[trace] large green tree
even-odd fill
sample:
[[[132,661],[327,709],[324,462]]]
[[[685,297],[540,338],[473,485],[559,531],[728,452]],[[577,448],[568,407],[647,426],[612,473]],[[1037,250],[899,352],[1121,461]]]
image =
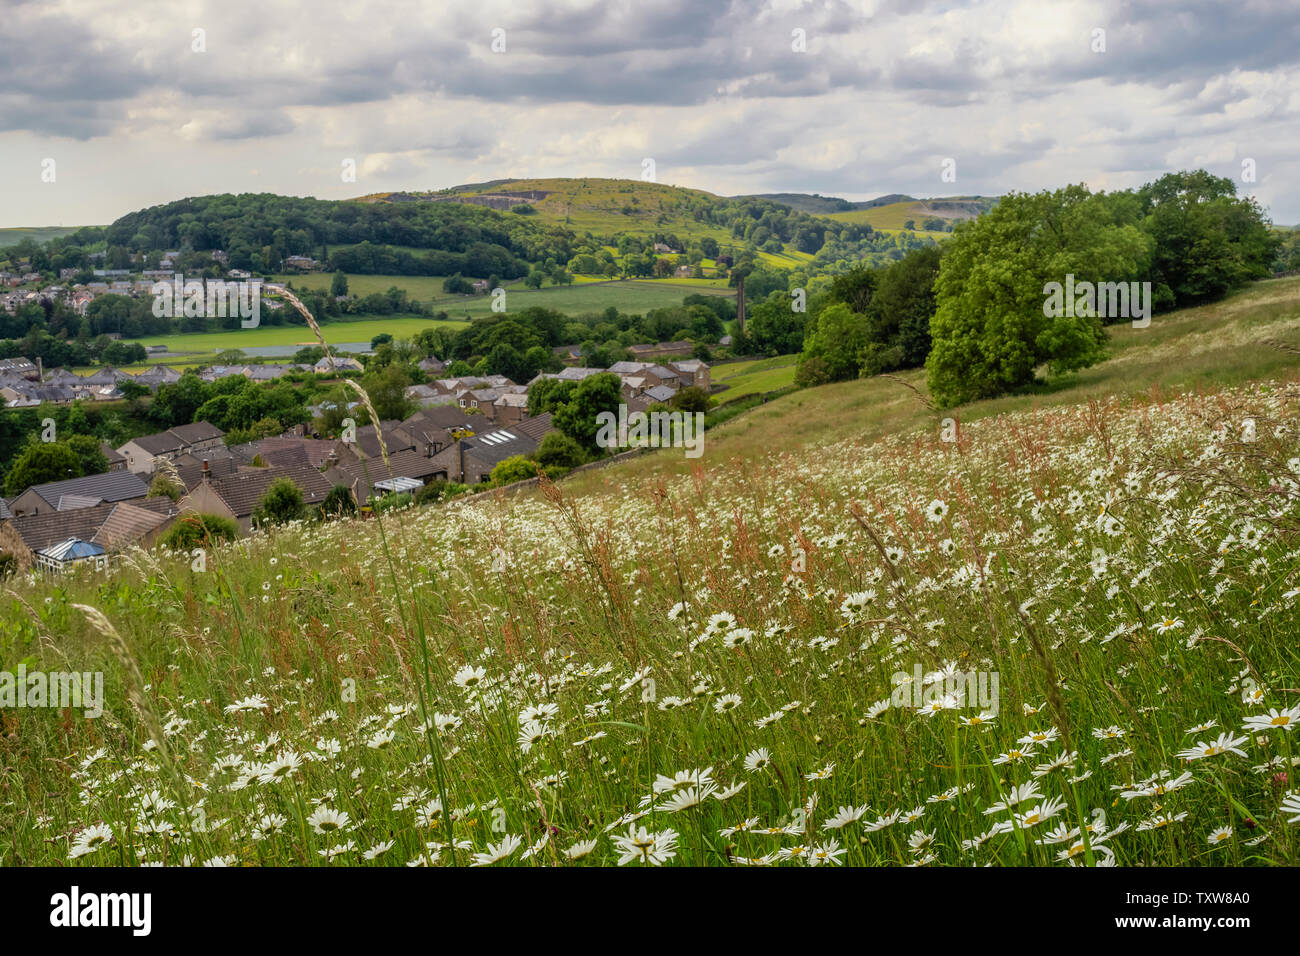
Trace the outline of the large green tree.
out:
[[[1154,241],[1150,278],[1156,286],[1156,304],[1163,309],[1180,307],[1216,299],[1248,281],[1269,275],[1279,242],[1255,199],[1237,196],[1234,180],[1198,170],[1167,174],[1136,192],[1144,214],[1143,229]]]
[[[869,374],[890,371],[896,368],[914,368],[923,365],[930,350],[930,323],[935,311],[934,283],[939,271],[941,255],[939,247],[925,247],[909,251],[902,259],[882,270],[877,287],[868,307],[870,341],[862,360],[863,372]]]
[[[868,318],[865,314],[852,311],[844,302],[836,302],[827,306],[809,325],[799,364],[818,368],[821,372],[816,379],[809,379],[807,374],[799,380],[814,384],[824,381],[835,381],[858,377],[860,357],[868,344]]]
[[[15,496],[32,486],[49,482],[81,477],[83,473],[82,461],[78,453],[65,442],[45,442],[33,440],[27,444],[14,462],[6,476],[5,486],[8,496]]]
[[[591,454],[600,454],[596,439],[600,426],[596,416],[603,412],[611,412],[616,415],[622,399],[620,377],[611,373],[602,373],[585,378],[573,390],[568,402],[554,409],[552,421],[556,428],[570,437]]]
[[[1121,282],[1140,279],[1149,261],[1152,242],[1138,224],[1139,212],[1130,194],[1091,194],[1080,184],[1052,192],[1007,195],[988,213],[958,228],[945,252],[936,282],[936,312],[930,326],[932,347],[926,364],[931,395],[944,406],[994,396],[1032,384],[1038,368],[1045,364],[1050,374],[1060,374],[1093,364],[1104,355],[1105,332],[1096,315],[1045,315],[1045,285],[1064,282],[1068,274],[1087,281]]]
[[[306,512],[302,490],[288,477],[282,477],[274,480],[266,490],[253,513],[253,524],[258,527],[283,524],[303,517]]]
[[[81,464],[82,475],[90,475],[103,473],[108,470],[108,462],[99,438],[86,434],[73,434],[66,441],[67,445],[77,456]]]

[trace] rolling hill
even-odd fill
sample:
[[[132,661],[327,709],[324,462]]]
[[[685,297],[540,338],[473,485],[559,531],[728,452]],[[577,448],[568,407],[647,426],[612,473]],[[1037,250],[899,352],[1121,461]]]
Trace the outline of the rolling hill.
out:
[[[77,232],[83,226],[37,226],[35,227],[14,227],[0,228],[0,248],[12,246],[29,239],[41,243]]]
[[[1215,305],[1168,314],[1148,329],[1114,328],[1114,357],[1058,390],[953,408],[953,441],[938,414],[892,378],[861,379],[794,393],[710,431],[698,461],[666,449],[543,486],[349,520],[292,523],[233,543],[135,554],[107,572],[13,578],[0,605],[0,659],[36,670],[102,673],[111,726],[34,709],[6,739],[13,765],[33,771],[0,807],[0,856],[19,865],[69,866],[187,861],[227,865],[617,865],[632,862],[638,844],[658,847],[657,863],[703,866],[908,865],[1296,865],[1299,798],[1274,768],[1292,760],[1294,638],[1300,619],[1295,578],[1297,356],[1269,342],[1295,339],[1300,279],[1265,281]],[[1245,419],[1261,425],[1248,444],[1235,439]]]
[[[954,222],[976,217],[997,201],[991,197],[961,196],[919,199],[899,193],[856,202],[817,194],[793,193],[754,194],[724,197],[703,190],[636,180],[585,178],[552,178],[546,179],[495,180],[474,184],[465,184],[438,191],[377,193],[359,197],[359,201],[397,203],[420,202],[456,202],[504,210],[520,206],[536,214],[541,220],[561,224],[578,232],[649,234],[668,231],[685,239],[709,236],[722,241],[733,241],[733,235],[725,228],[709,221],[706,210],[751,202],[770,203],[812,216],[888,230],[900,230],[908,218],[919,220],[932,217]]]

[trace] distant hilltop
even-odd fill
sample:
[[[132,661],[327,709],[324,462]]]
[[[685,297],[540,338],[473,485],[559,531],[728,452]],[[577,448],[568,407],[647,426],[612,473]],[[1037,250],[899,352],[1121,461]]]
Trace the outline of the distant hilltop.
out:
[[[705,203],[761,201],[782,205],[794,211],[870,225],[876,229],[899,230],[911,219],[914,229],[926,231],[949,231],[954,223],[977,217],[997,203],[996,197],[957,196],[922,199],[905,194],[892,193],[861,202],[817,194],[787,192],[724,197],[702,190],[650,181],[574,177],[542,179],[500,179],[433,190],[414,190],[376,193],[358,197],[358,201],[388,203],[451,202],[540,215],[542,219],[612,228],[619,221],[649,223],[669,227],[682,225],[683,215]]]

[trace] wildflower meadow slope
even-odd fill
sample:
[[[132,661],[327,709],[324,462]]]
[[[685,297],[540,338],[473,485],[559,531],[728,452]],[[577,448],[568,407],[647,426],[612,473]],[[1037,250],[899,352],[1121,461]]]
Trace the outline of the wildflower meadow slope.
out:
[[[3,655],[32,669],[105,671],[105,713],[98,721],[49,710],[7,711],[0,799],[0,853],[7,864],[104,865],[1259,865],[1300,863],[1300,792],[1295,783],[1300,712],[1300,384],[1264,382],[1200,394],[1108,400],[983,418],[944,438],[934,429],[799,448],[666,477],[611,470],[604,489],[577,496],[564,485],[392,513],[379,520],[305,523],[192,555],[135,552],[110,576],[12,583],[4,600]]]

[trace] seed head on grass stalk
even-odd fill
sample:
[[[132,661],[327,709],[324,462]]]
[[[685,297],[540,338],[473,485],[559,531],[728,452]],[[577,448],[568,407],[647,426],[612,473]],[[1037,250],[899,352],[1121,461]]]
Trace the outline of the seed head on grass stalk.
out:
[[[168,772],[175,792],[188,818],[191,803],[189,791],[185,776],[176,763],[167,744],[160,720],[150,701],[144,692],[144,681],[138,666],[125,640],[102,612],[92,606],[75,603],[71,605],[84,614],[94,629],[107,638],[112,651],[122,665],[128,686],[128,695],[156,748],[164,766]]]
[[[424,681],[416,681],[419,697],[421,718],[425,726],[426,745],[429,749],[442,806],[451,806],[446,783],[444,758],[440,739],[430,728],[429,707],[432,691],[428,637],[419,605],[412,585],[411,602],[414,619],[414,633],[420,649]],[[410,638],[412,630],[397,582],[396,571],[382,515],[376,515],[381,544],[395,593],[398,598],[398,608],[404,635]],[[393,473],[378,415],[366,390],[359,383],[348,379],[345,384],[356,392],[375,426],[375,432],[384,465],[391,478]],[[457,861],[452,819],[448,816],[447,845],[453,865]],[[309,320],[324,346],[324,341],[317,324]],[[363,468],[367,485],[371,480],[363,460]],[[399,521],[399,535],[405,536],[404,529]]]
[[[84,614],[94,629],[106,637],[114,655],[122,666],[126,677],[129,698],[158,749],[160,757],[174,775],[177,770],[163,733],[161,722],[144,692],[144,681],[138,666],[125,641],[104,614],[92,606],[74,603],[72,606]]]

